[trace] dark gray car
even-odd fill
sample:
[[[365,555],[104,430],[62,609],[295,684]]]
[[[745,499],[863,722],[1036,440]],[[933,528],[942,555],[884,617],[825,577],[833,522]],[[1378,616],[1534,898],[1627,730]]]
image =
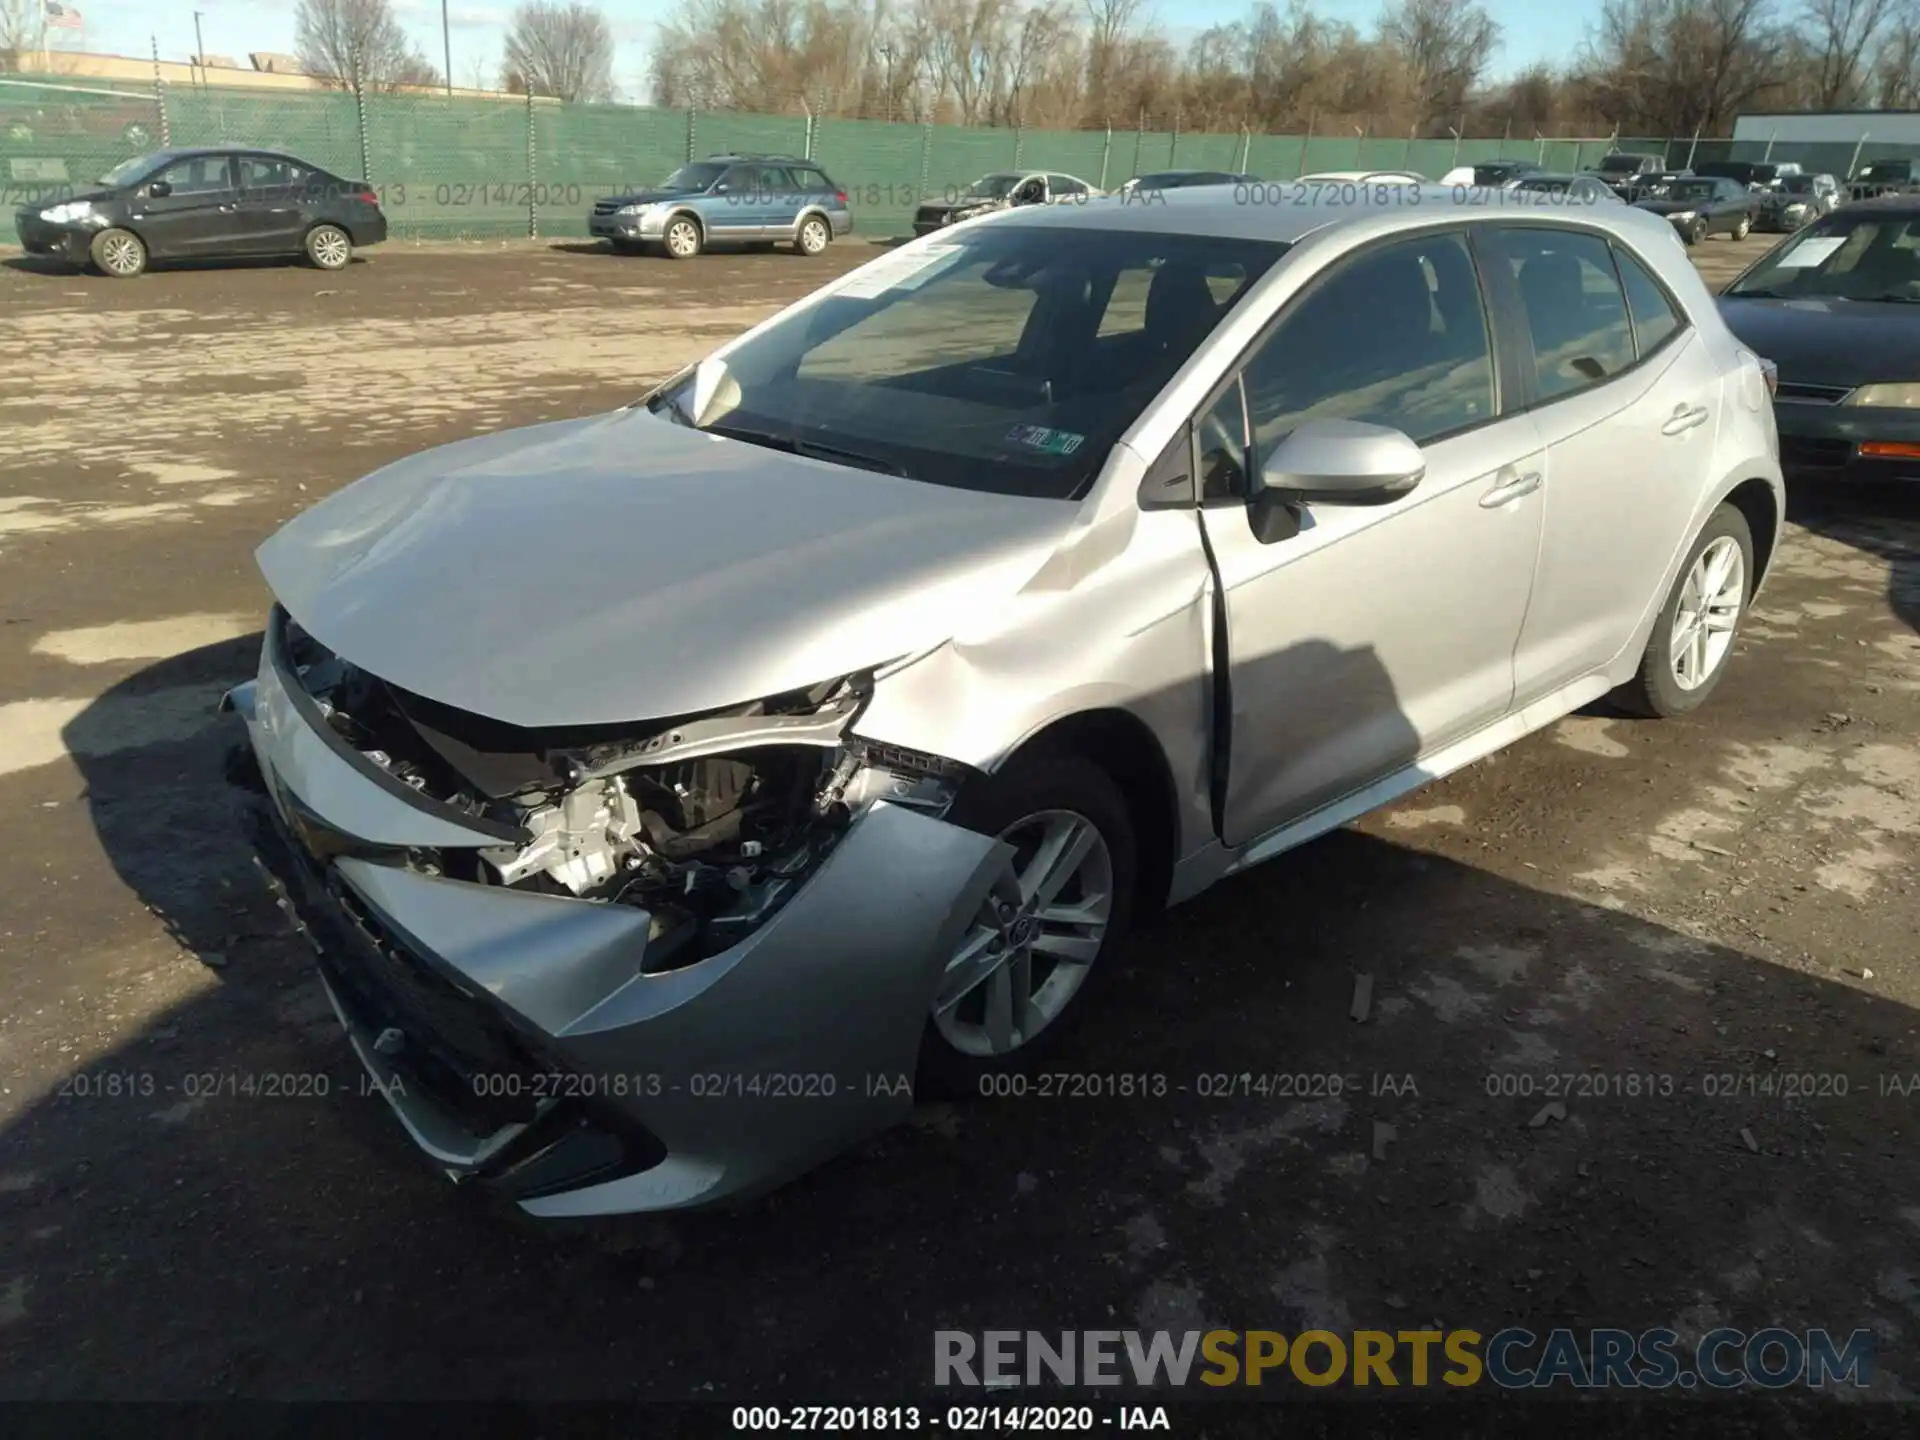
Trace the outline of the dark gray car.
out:
[[[60,257],[76,265],[90,265],[117,279],[143,274],[150,260],[236,258],[303,254],[321,269],[341,270],[350,263],[354,249],[385,241],[388,226],[376,193],[366,182],[345,179],[284,153],[243,148],[167,149],[124,161],[77,196],[25,207],[16,212],[15,226],[27,253]]]

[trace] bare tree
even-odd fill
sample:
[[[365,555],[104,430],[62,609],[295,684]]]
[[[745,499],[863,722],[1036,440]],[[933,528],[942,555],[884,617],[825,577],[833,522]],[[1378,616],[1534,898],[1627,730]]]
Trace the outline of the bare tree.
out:
[[[1406,65],[1415,101],[1423,117],[1458,114],[1468,94],[1475,88],[1500,41],[1500,28],[1474,0],[1398,0],[1380,19],[1381,38],[1398,51]]]
[[[594,103],[612,100],[615,88],[612,77],[614,42],[609,22],[597,8],[580,0],[526,0],[514,12],[505,46],[504,65],[521,77],[535,95],[554,97],[570,103]]]
[[[435,84],[439,74],[420,54],[395,19],[389,0],[300,0],[296,12],[296,52],[307,74],[349,87],[356,82],[370,88]]]
[[[1713,134],[1730,123],[1739,110],[1778,85],[1786,65],[1785,35],[1774,22],[1770,0],[1604,0],[1598,31],[1590,44],[1588,87],[1609,118],[1655,133],[1686,134],[1698,126]]]
[[[1812,101],[1817,108],[1837,108],[1855,103],[1864,97],[1870,77],[1864,60],[1892,16],[1892,0],[1806,0],[1804,14],[1808,37],[1818,69]]]
[[[45,48],[45,18],[41,0],[0,0],[0,71],[18,71],[27,68]]]
[[[1084,0],[1090,28],[1087,44],[1088,53],[1087,100],[1095,113],[1105,117],[1111,114],[1117,71],[1124,65],[1125,49],[1140,7],[1140,0]]]
[[[1878,52],[1874,78],[1877,103],[1881,108],[1898,109],[1920,108],[1920,0],[1909,1],[1892,19]]]

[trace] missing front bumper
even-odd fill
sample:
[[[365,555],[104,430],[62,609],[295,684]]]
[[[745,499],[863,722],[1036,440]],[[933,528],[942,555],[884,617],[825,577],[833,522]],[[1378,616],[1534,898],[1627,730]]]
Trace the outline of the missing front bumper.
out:
[[[416,1143],[450,1176],[492,1183],[537,1215],[584,1215],[693,1207],[758,1195],[903,1116],[937,977],[1008,855],[1003,843],[881,801],[858,818],[809,881],[763,928],[723,952],[678,970],[642,974],[651,916],[631,906],[555,897],[431,877],[353,852],[355,832],[388,835],[420,818],[388,811],[405,804],[350,768],[319,769],[264,674],[233,705],[247,723],[262,784],[248,811],[256,849],[290,916],[308,937],[354,1048]],[[324,861],[298,836],[318,833],[347,837]]]

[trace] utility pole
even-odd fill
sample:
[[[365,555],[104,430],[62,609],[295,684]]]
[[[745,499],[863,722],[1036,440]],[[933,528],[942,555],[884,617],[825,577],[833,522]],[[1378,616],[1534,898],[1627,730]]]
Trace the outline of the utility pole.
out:
[[[207,83],[204,43],[201,30],[201,24],[202,12],[194,11],[193,16],[196,38],[195,65],[203,85]]]
[[[893,118],[893,65],[895,50],[890,42],[879,47],[885,68],[885,85],[886,107],[884,118],[890,122]]]
[[[448,98],[452,96],[452,78],[449,19],[448,14],[448,0],[442,0],[443,44],[443,54],[445,69],[445,85]]]

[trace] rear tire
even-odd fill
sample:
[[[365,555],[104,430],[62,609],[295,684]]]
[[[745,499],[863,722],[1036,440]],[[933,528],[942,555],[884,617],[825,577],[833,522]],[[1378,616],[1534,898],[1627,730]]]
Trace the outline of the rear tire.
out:
[[[148,251],[140,236],[122,228],[109,228],[95,235],[89,245],[89,253],[93,264],[104,274],[115,279],[132,279],[143,273],[147,267]]]
[[[947,819],[982,834],[1005,836],[1016,846],[1015,872],[1024,872],[1047,842],[1092,835],[1079,859],[1062,868],[1052,896],[1035,895],[1023,902],[1011,886],[1001,893],[1013,914],[991,914],[1002,896],[993,897],[961,943],[984,959],[1003,954],[1009,958],[990,973],[974,970],[978,978],[935,993],[921,1047],[916,1094],[957,1100],[988,1093],[996,1076],[1027,1073],[1088,1008],[1088,994],[1115,968],[1133,917],[1137,849],[1124,796],[1106,770],[1076,755],[1025,756],[962,793]],[[1001,976],[1009,992],[1014,1036],[1009,1047],[987,1054],[995,1028],[990,1008]],[[1087,957],[1068,964],[1061,955],[1070,944]],[[1019,976],[1024,978],[1029,1006],[1019,1005]],[[1060,918],[1081,909],[1091,918]],[[936,1012],[951,998],[944,1016]]]
[[[1729,503],[1717,507],[1695,540],[1656,621],[1635,678],[1614,693],[1615,702],[1634,714],[1649,718],[1667,718],[1687,713],[1703,705],[1721,683],[1734,649],[1754,584],[1753,539],[1745,515]],[[1715,562],[1724,563],[1730,553],[1737,573],[1715,577]],[[1692,654],[1675,655],[1690,637],[1693,641]],[[1681,672],[1692,671],[1687,683]]]
[[[352,242],[346,232],[336,225],[320,224],[309,230],[304,241],[304,248],[308,259],[317,268],[327,271],[343,271],[352,261]]]
[[[800,226],[796,235],[795,248],[797,253],[810,257],[822,254],[831,242],[831,231],[826,221],[817,215],[808,217]]]
[[[1704,241],[1708,234],[1708,225],[1705,219],[1696,219],[1689,228],[1686,238],[1687,245],[1696,245]]]

